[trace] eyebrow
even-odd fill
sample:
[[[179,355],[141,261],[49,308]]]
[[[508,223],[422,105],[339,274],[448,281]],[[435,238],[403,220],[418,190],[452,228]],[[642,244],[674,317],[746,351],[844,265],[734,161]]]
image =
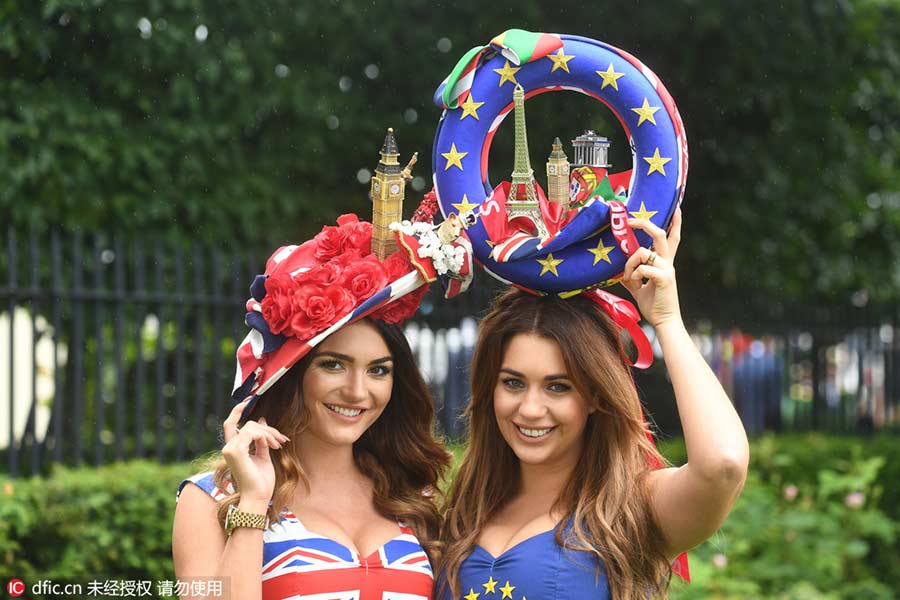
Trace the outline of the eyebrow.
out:
[[[354,363],[355,359],[351,356],[335,352],[327,351],[318,354],[317,357],[329,356],[350,363]],[[394,359],[389,355],[370,361],[369,365],[379,364],[392,361]]]
[[[548,375],[543,378],[546,381],[561,379],[569,379],[568,373],[563,373],[561,374],[554,374]],[[524,379],[527,377],[522,373],[505,367],[501,369],[501,373],[502,372]]]

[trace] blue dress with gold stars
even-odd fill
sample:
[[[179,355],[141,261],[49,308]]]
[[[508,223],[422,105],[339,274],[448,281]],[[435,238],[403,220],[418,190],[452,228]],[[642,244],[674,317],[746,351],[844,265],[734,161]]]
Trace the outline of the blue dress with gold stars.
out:
[[[606,573],[594,554],[561,548],[556,542],[554,529],[529,538],[510,548],[496,558],[483,548],[476,545],[473,551],[462,563],[459,573],[461,600],[560,600],[585,599],[608,600],[610,596]],[[441,600],[451,600],[448,587],[438,586]]]

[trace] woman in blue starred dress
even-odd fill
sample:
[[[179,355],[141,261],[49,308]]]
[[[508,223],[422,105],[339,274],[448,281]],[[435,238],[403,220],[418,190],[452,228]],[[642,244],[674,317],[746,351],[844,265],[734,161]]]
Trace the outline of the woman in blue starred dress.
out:
[[[450,456],[432,436],[433,414],[432,401],[398,322],[413,315],[427,286],[403,249],[383,258],[372,252],[372,225],[347,214],[304,245],[282,247],[268,260],[265,273],[253,282],[246,321],[252,330],[239,349],[235,396],[239,401],[224,423],[225,446],[212,470],[189,478],[180,486],[173,533],[174,564],[178,580],[220,578],[228,596],[242,600],[325,599],[381,600],[385,598],[424,600],[432,598],[433,578],[429,557],[434,559],[439,522],[434,492]]]
[[[609,294],[590,292],[566,300],[554,295],[538,296],[513,290],[498,298],[482,324],[473,360],[469,445],[450,493],[441,539],[446,544],[438,578],[439,599],[491,600],[634,599],[665,595],[671,571],[687,577],[687,565],[682,553],[709,537],[721,525],[740,493],[747,470],[748,446],[743,427],[722,387],[693,344],[682,323],[672,263],[680,236],[680,208],[676,213],[670,235],[646,220],[629,220],[629,225],[652,236],[655,252],[642,247],[625,263],[624,284],[636,299],[645,319],[656,329],[674,389],[687,447],[688,463],[679,468],[664,468],[648,432],[614,317],[618,299]]]

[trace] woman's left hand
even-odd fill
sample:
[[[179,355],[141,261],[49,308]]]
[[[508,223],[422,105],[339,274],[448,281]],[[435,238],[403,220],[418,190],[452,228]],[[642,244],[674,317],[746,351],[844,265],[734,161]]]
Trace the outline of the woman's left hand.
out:
[[[681,316],[678,298],[675,273],[673,263],[681,237],[681,210],[679,206],[674,213],[669,234],[648,220],[642,219],[628,219],[628,225],[634,229],[639,229],[650,235],[653,240],[653,250],[641,247],[629,258],[624,268],[622,284],[634,297],[643,316],[654,328],[669,322],[680,322]]]

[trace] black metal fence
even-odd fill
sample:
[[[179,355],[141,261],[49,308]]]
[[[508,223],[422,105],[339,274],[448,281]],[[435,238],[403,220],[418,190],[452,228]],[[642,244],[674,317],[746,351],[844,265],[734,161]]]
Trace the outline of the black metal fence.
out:
[[[242,333],[240,307],[246,298],[246,286],[260,261],[253,251],[185,247],[160,241],[107,236],[19,235],[11,228],[6,232],[5,275],[0,295],[4,310],[0,375],[0,440],[6,448],[6,467],[10,473],[38,473],[46,462],[64,462],[77,465],[89,460],[95,464],[131,457],[155,457],[161,460],[180,460],[212,446],[215,428],[208,426],[223,414],[230,389],[235,339]]]
[[[245,248],[217,248],[103,234],[83,235],[22,233],[7,228],[0,261],[0,468],[11,475],[38,474],[53,462],[74,465],[144,457],[165,461],[189,459],[218,446],[219,426],[229,408],[237,345],[244,335],[243,315],[249,282],[263,267],[266,253]],[[797,319],[768,325],[751,324],[746,316],[740,325],[754,335],[714,331],[698,334],[697,342],[725,384],[749,429],[861,431],[898,427],[900,395],[900,325],[896,310],[847,320],[837,316],[831,323],[800,325]],[[417,320],[432,331],[454,327],[465,315],[479,315],[498,286],[482,274],[471,291],[451,301],[439,300],[440,290],[432,290],[423,303]],[[637,374],[637,382],[653,416],[664,432],[678,432],[677,416],[661,360],[651,371]],[[445,429],[465,402],[465,373],[457,366],[431,381],[439,396]],[[447,349],[437,344],[419,358],[423,361],[441,360]]]

